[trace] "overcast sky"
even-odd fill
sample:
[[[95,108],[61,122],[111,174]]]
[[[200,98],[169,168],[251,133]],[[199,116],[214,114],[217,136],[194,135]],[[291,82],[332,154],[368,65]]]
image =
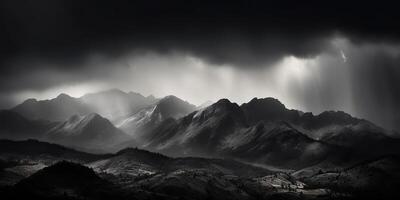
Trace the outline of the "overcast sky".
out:
[[[400,130],[400,34],[399,13],[396,6],[381,0],[375,3],[339,1],[298,3],[281,1],[270,2],[260,1],[239,1],[235,3],[228,1],[200,1],[196,0],[166,1],[156,0],[134,1],[89,1],[25,0],[5,0],[0,3],[0,24],[2,28],[0,42],[0,108],[9,108],[29,97],[41,99],[53,98],[62,92],[75,96],[111,88],[116,88],[160,97],[172,94],[196,104],[226,98],[241,104],[255,97],[276,97],[289,107],[317,113],[326,110],[343,110],[353,115],[371,120],[387,128]]]

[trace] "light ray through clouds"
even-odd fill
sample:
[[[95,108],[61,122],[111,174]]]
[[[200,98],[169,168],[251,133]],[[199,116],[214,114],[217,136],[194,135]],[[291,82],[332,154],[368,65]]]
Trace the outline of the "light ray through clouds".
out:
[[[199,105],[209,100],[214,102],[222,98],[227,98],[240,104],[248,101],[255,97],[273,97],[279,99],[289,108],[297,109],[319,113],[326,110],[343,110],[355,116],[369,119],[380,125],[392,127],[396,120],[391,107],[398,105],[393,100],[393,92],[386,89],[390,83],[378,76],[386,71],[380,72],[379,69],[396,70],[390,62],[395,62],[399,57],[399,48],[394,46],[375,44],[355,45],[345,38],[333,38],[331,42],[331,49],[313,57],[301,58],[289,55],[282,58],[279,62],[260,68],[242,67],[232,66],[228,64],[218,65],[207,62],[203,59],[192,55],[180,52],[174,52],[167,54],[148,52],[137,54],[128,54],[116,60],[112,60],[98,55],[89,57],[86,63],[88,71],[82,72],[81,77],[95,77],[88,80],[82,79],[54,86],[44,90],[26,90],[12,94],[15,103],[19,103],[28,98],[46,99],[55,97],[60,93],[66,93],[72,96],[77,97],[87,93],[116,88],[126,91],[138,92],[146,96],[151,95],[158,97],[169,95],[175,95],[194,104]],[[374,105],[380,102],[387,102],[385,109],[376,110]],[[53,70],[49,75],[56,77],[72,76],[63,74],[57,75]],[[378,102],[373,98],[378,91],[381,100]],[[370,55],[385,55],[386,59],[380,59]],[[90,74],[93,70],[97,70],[97,75]],[[370,73],[371,69],[378,70],[377,73]],[[377,79],[373,82],[365,80]],[[380,91],[375,89],[381,87]]]

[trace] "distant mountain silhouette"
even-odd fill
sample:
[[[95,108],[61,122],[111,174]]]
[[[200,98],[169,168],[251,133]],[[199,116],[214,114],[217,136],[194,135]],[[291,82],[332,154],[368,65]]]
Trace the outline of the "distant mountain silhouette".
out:
[[[30,119],[43,119],[53,121],[64,121],[73,115],[83,115],[93,113],[98,113],[103,116],[107,117],[111,121],[116,122],[155,102],[155,98],[151,96],[145,97],[140,94],[131,92],[127,93],[116,89],[109,90],[96,93],[87,94],[79,98],[74,98],[62,93],[54,99],[38,101],[34,99],[29,99],[11,109],[12,110]]]
[[[60,94],[55,98],[50,100],[46,100],[38,101],[35,99],[29,99],[18,105],[12,109],[14,111],[20,114],[29,119],[41,119],[53,121],[62,121],[75,114],[82,115],[90,112],[90,110],[82,101],[77,98],[70,97],[66,94]]]
[[[99,155],[82,152],[71,149],[60,145],[43,142],[36,140],[15,141],[9,140],[0,140],[0,157],[4,158],[17,159],[48,160],[52,163],[56,161],[67,160],[84,163],[91,162],[101,159],[104,159],[108,157],[108,155]]]
[[[0,138],[7,139],[14,139],[16,140],[32,138],[33,139],[40,139],[46,131],[57,125],[57,123],[47,121],[31,120],[28,119],[15,112],[6,110],[0,110]]]

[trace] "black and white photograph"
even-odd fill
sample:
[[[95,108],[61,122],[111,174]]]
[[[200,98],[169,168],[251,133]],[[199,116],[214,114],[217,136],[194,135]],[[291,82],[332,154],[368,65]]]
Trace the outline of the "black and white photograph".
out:
[[[81,200],[348,200],[395,199],[400,197],[400,7],[393,1],[361,1],[213,0],[0,0],[0,199]]]

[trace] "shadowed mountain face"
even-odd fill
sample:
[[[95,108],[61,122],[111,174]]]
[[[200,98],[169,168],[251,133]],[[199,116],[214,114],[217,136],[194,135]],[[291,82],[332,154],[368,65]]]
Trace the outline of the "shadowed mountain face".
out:
[[[147,136],[143,147],[176,156],[209,156],[232,157],[252,162],[288,168],[298,169],[320,163],[339,163],[353,155],[354,161],[381,156],[390,153],[400,153],[398,146],[400,141],[387,136],[384,130],[365,120],[354,118],[343,112],[336,112],[330,111],[315,115],[294,110],[289,110],[276,99],[268,98],[264,99],[255,99],[241,106],[224,99],[208,107],[195,112],[177,120],[166,120]],[[375,149],[373,154],[366,150],[373,144]]]
[[[84,163],[92,162],[96,160],[103,159],[108,157],[108,155],[99,155],[82,152],[78,151],[62,146],[45,142],[41,142],[36,140],[16,141],[6,140],[0,140],[0,157],[5,160],[14,159],[20,160],[27,159],[36,160],[40,160],[45,162],[45,164],[51,164],[56,161],[67,160]]]
[[[91,110],[86,106],[85,106],[83,102],[76,98],[71,97],[65,94],[61,94],[54,99],[48,100],[38,101],[35,99],[29,99],[25,101],[21,104],[16,106],[12,110],[22,115],[27,118],[32,119],[44,119],[52,121],[63,121],[72,115],[76,114],[81,115],[88,113]]]
[[[188,115],[178,120],[169,120],[165,121],[156,129],[152,133],[147,135],[148,143],[145,143],[147,148],[159,150],[173,154],[180,149],[184,151],[179,151],[185,155],[189,155],[208,156],[215,152],[218,145],[224,137],[234,132],[240,128],[246,125],[244,115],[237,104],[230,103],[228,100],[224,99],[204,109]]]
[[[66,121],[58,125],[47,132],[45,136],[45,140],[69,146],[76,146],[74,147],[96,150],[111,151],[116,150],[115,145],[121,143],[125,141],[130,140],[130,137],[120,130],[115,127],[110,121],[104,118],[97,114],[90,114],[83,116],[79,116],[75,115],[71,117]]]
[[[41,138],[44,133],[48,130],[52,128],[58,124],[56,123],[47,121],[29,120],[17,113],[12,111],[4,110],[0,110],[0,138],[15,139],[17,140],[31,138],[37,138],[37,139]]]
[[[99,115],[94,113],[82,116],[74,115],[64,122],[53,122],[34,120],[30,120],[12,111],[0,111],[0,138],[5,139],[23,140],[26,139],[39,139],[89,151],[98,152],[104,152],[119,151],[119,144],[129,140],[131,144],[135,144],[131,137],[127,135],[122,131],[116,128],[108,119],[104,118]]]
[[[38,101],[34,99],[29,99],[13,108],[12,110],[30,119],[44,119],[52,121],[64,121],[73,115],[84,115],[92,113],[97,113],[107,118],[112,121],[118,121],[126,117],[155,102],[155,98],[151,96],[145,97],[137,93],[130,92],[126,93],[116,89],[96,93],[88,94],[78,98],[71,97],[65,94],[61,94],[54,99],[48,100]]]
[[[325,137],[330,134],[330,130],[335,131],[334,128],[340,128],[346,126],[356,126],[360,124],[369,124],[370,128],[379,130],[384,134],[384,130],[365,120],[355,118],[345,112],[339,111],[326,111],[318,115],[314,115],[311,113],[306,113],[296,110],[289,110],[280,102],[276,99],[270,98],[261,99],[255,98],[248,103],[241,105],[249,124],[255,124],[261,121],[264,122],[271,122],[284,121],[294,126],[309,136],[315,139],[319,139]]]

